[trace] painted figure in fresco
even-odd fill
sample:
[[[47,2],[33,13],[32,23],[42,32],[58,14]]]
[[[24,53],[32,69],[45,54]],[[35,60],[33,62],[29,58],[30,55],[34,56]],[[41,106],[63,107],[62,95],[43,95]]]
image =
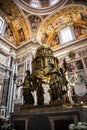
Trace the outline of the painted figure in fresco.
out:
[[[4,36],[8,41],[13,42],[14,42],[13,32],[12,31],[9,25],[8,25],[5,30],[5,32]]]
[[[13,34],[10,28],[10,26],[7,26],[5,30],[5,37],[6,35],[10,37],[11,36],[13,36]]]
[[[33,105],[34,104],[34,100],[33,96],[31,92],[34,91],[31,83],[30,71],[28,70],[26,71],[26,75],[23,85],[23,95],[25,103],[25,104],[29,104]]]
[[[85,15],[82,13],[80,13],[81,18],[83,21],[87,20],[87,15]]]
[[[29,18],[30,23],[33,31],[37,31],[36,30],[41,21],[41,18],[35,15],[30,15]]]
[[[23,28],[21,28],[18,30],[19,38],[19,42],[21,42],[25,40],[25,36],[24,33]]]
[[[87,28],[85,27],[78,26],[74,26],[74,30],[76,38],[77,38],[83,35],[86,35],[87,31]]]
[[[41,43],[45,43],[48,37],[48,35],[45,31],[42,35],[41,41],[43,42]]]
[[[77,38],[82,35],[81,28],[82,27],[77,26],[75,27],[74,28],[75,35]]]
[[[60,44],[60,43],[59,39],[58,34],[55,34],[50,42],[50,47],[53,47]]]
[[[68,63],[68,69],[67,67],[68,71],[69,72],[75,72],[76,70],[76,66],[75,62],[70,62],[72,63]]]

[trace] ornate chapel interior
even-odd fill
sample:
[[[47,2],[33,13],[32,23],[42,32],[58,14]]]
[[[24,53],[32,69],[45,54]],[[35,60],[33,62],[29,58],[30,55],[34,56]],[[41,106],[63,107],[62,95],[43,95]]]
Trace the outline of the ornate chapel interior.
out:
[[[30,128],[30,123],[31,117],[34,124],[33,117],[37,120],[40,118],[44,121],[47,116],[51,125],[51,130],[56,130],[60,129],[64,130],[68,130],[69,123],[83,122],[87,122],[87,1],[85,0],[0,0],[0,127],[2,123],[2,120],[7,121],[9,120],[15,124],[15,130],[37,130],[34,128]],[[26,77],[26,71],[30,76],[30,84],[34,87],[34,91],[31,90],[31,94],[34,100],[33,105],[29,105],[27,93],[25,91],[25,86],[27,86],[25,81]],[[63,86],[62,91],[66,93],[67,91],[68,100],[70,100],[65,102],[66,98],[64,94],[62,98],[59,88],[57,89],[59,96],[58,95],[51,97],[50,94],[51,85],[54,85],[51,87],[57,87],[56,81],[57,80],[58,85]],[[64,72],[65,80],[61,80],[62,72],[65,68],[64,67],[64,62],[67,67],[66,71]],[[67,79],[67,89],[65,84],[64,84]],[[38,86],[43,88],[40,91],[38,88]],[[57,103],[54,99],[58,99]],[[42,119],[42,115],[45,117]],[[54,78],[56,74],[56,79]],[[48,128],[44,130],[49,130]],[[54,100],[54,102],[51,101]]]

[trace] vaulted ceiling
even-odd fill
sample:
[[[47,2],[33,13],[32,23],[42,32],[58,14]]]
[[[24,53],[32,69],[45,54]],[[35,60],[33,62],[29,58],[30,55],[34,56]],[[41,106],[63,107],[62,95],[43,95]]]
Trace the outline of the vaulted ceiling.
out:
[[[71,5],[67,0],[60,0],[55,4],[50,6],[48,3],[50,2],[45,0],[41,1],[40,2],[42,6],[42,7],[39,8],[31,7],[29,2],[31,1],[27,0],[0,0],[0,15],[5,21],[3,34],[0,35],[3,37],[12,44],[12,45],[17,47],[26,43],[28,43],[31,41],[35,42],[36,41],[42,43],[44,39],[47,44],[49,44],[50,47],[54,49],[55,48],[59,47],[60,45],[59,41],[58,36],[59,31],[65,27],[65,26],[69,26],[73,25],[74,26],[78,26],[78,25],[86,30],[87,30],[87,7],[83,4],[78,4],[78,2],[74,4],[72,1]],[[85,33],[84,38],[87,34],[87,33]],[[43,4],[45,1],[45,5]],[[45,35],[45,40],[44,38]],[[44,6],[46,7],[43,7]]]

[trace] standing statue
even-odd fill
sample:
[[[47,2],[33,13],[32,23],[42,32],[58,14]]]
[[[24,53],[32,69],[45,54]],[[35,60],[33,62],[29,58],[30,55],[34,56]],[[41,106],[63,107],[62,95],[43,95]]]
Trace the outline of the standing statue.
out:
[[[21,77],[17,78],[15,73],[14,75],[14,82],[16,86],[16,91],[15,96],[17,99],[21,99],[23,94],[22,90],[23,86],[23,78],[19,78]]]
[[[59,80],[58,83],[59,87],[58,92],[59,90],[59,96],[62,101],[68,103],[70,103],[68,93],[68,81],[66,77],[67,65],[66,61],[65,60],[64,58],[62,66],[59,68],[59,73],[57,75]]]
[[[60,100],[64,102],[65,102],[69,103],[68,90],[68,85],[67,87],[68,82],[66,78],[66,75],[65,75],[67,67],[65,60],[63,62],[63,66],[61,67],[57,66],[59,67],[55,67],[55,65],[51,63],[49,63],[50,67],[50,69],[48,75],[50,75],[50,82],[49,80],[50,89],[51,101]]]
[[[69,103],[68,90],[68,85],[67,87],[68,83],[68,80],[67,82],[66,76],[63,70],[63,68],[60,68],[60,72],[61,74],[59,78],[59,84],[61,87],[61,91],[60,96],[61,94],[61,99],[65,102]]]
[[[50,89],[51,101],[53,101],[58,100],[59,96],[59,91],[58,90],[60,89],[58,83],[59,79],[57,75],[60,75],[57,68],[53,65],[55,64],[49,63],[50,67],[49,73],[48,74],[50,75],[50,79],[49,83]]]
[[[18,86],[17,91],[17,96],[16,94],[17,99],[21,99],[23,94],[22,90],[23,86],[21,85],[22,86]]]
[[[61,67],[60,69],[62,81],[62,98],[64,102],[69,103],[70,103],[70,101],[68,93],[69,90],[68,85],[68,81],[66,76],[67,68],[67,64],[64,58],[63,63],[62,69]],[[61,83],[61,80],[60,81]]]
[[[26,76],[24,80],[23,87],[23,95],[25,103],[25,104],[29,104],[33,105],[34,104],[34,100],[33,96],[31,92],[34,91],[33,88],[31,81],[30,71],[28,69],[26,72]]]
[[[37,105],[44,105],[44,90],[42,86],[42,80],[40,79],[36,79],[38,80],[37,83]]]

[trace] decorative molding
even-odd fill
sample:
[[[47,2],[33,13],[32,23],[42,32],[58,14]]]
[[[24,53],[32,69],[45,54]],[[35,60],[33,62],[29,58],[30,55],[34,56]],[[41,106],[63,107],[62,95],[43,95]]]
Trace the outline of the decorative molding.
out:
[[[86,47],[87,45],[87,38],[83,38],[83,39],[78,40],[68,44],[62,46],[54,50],[53,49],[54,55],[57,57],[61,57],[59,56],[66,54],[64,53],[69,53],[70,51],[74,51],[80,49],[81,47],[81,49]]]
[[[38,8],[33,8],[25,2],[22,0],[14,0],[15,4],[16,4],[22,8],[24,10],[29,13],[34,14],[45,15],[50,14],[55,11],[59,8],[60,8],[66,4],[68,0],[62,0],[58,3],[52,6],[43,8],[40,8],[36,9]]]

